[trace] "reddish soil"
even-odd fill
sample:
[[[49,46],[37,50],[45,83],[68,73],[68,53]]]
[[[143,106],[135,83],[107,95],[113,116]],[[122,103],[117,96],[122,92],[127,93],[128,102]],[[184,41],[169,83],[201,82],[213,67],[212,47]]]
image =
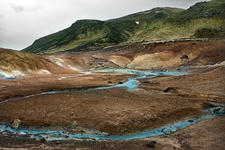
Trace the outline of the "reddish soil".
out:
[[[42,92],[53,91],[70,90],[75,89],[79,90],[80,89],[85,89],[97,87],[113,85],[113,84],[117,84],[120,82],[125,82],[129,76],[124,75],[110,74],[103,74],[100,73],[96,74],[91,74],[87,75],[83,74],[75,74],[53,75],[37,75],[27,76],[23,79],[19,80],[1,80],[0,78],[0,101],[6,100],[10,98],[13,98],[42,93]],[[68,78],[63,78],[66,77]]]
[[[161,92],[159,91],[166,93],[183,97],[201,98],[206,100],[215,101],[225,101],[225,67],[220,66],[222,67],[212,67],[211,69],[207,68],[202,70],[211,70],[203,73],[196,73],[188,75],[183,76],[171,77],[161,77],[143,81],[140,87],[153,92]]]

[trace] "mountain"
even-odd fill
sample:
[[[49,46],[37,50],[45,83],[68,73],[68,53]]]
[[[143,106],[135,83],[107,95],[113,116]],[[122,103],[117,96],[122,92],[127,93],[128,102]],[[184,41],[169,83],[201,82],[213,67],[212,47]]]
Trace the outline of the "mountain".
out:
[[[23,50],[27,52],[40,53],[50,53],[64,51],[72,51],[93,50],[104,47],[125,43],[155,40],[165,40],[183,38],[216,38],[225,37],[225,0],[213,0],[211,1],[198,3],[186,10],[175,8],[155,8],[151,10],[133,14],[123,17],[106,21],[92,20],[79,20],[74,23],[68,28],[53,34],[41,38],[37,40],[30,46]]]

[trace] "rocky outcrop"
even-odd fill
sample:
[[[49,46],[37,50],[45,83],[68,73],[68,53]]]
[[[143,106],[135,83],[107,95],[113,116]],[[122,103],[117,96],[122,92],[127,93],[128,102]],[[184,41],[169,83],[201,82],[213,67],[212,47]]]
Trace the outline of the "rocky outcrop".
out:
[[[168,68],[176,66],[180,64],[180,60],[178,56],[176,56],[176,54],[170,51],[165,51],[163,52],[158,52],[151,54],[141,54],[135,57],[133,61],[128,65],[128,68],[137,69],[147,69],[164,68]]]
[[[126,68],[129,63],[130,65],[131,61],[129,58],[122,56],[116,56],[114,55],[110,57],[109,60],[110,61],[119,66],[123,68]]]

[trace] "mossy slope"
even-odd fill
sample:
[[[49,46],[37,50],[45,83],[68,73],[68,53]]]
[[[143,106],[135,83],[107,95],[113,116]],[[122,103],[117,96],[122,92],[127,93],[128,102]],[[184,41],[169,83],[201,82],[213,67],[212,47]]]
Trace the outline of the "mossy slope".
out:
[[[37,40],[30,46],[24,49],[24,51],[36,53],[65,51],[68,50],[72,51],[83,50],[90,50],[122,43],[133,42],[137,42],[145,40],[164,40],[182,38],[189,38],[193,37],[200,38],[220,38],[225,36],[225,0],[213,0],[211,1],[198,3],[186,10],[174,8],[155,8],[151,10],[138,13],[119,18],[106,21],[92,20],[79,20],[66,29],[44,37]]]

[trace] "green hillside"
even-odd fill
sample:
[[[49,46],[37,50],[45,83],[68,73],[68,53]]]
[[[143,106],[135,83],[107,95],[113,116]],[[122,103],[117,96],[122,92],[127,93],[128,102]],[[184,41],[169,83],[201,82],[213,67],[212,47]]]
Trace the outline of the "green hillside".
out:
[[[196,37],[197,38],[216,38],[225,36],[225,0],[213,0],[211,1],[198,3],[186,10],[174,8],[155,8],[151,10],[133,14],[124,17],[106,21],[92,20],[79,20],[66,29],[44,37],[37,40],[30,46],[24,49],[24,51],[36,53],[50,52],[48,53],[70,50],[93,50],[99,48],[122,43],[143,41],[144,40],[161,40]]]

